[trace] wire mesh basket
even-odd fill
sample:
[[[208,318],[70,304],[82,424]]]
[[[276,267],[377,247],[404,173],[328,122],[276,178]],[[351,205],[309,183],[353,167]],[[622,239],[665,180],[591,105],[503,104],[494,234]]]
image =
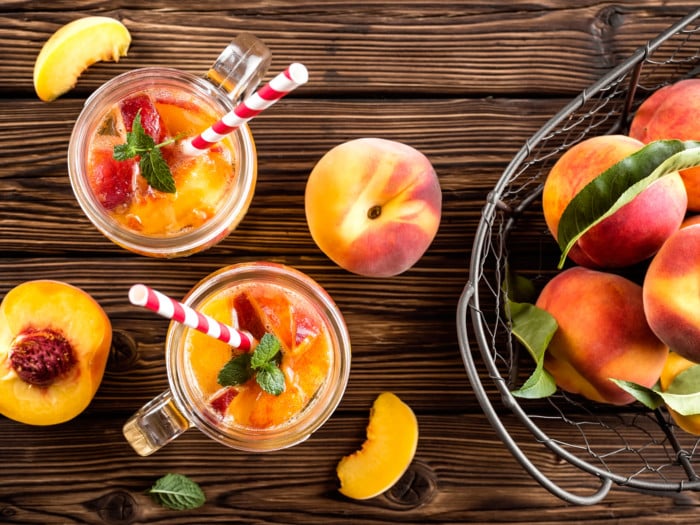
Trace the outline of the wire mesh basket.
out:
[[[551,167],[566,149],[591,136],[626,132],[635,110],[651,93],[662,86],[700,74],[700,13],[698,9],[636,51],[631,57],[581,93],[531,137],[512,160],[489,195],[476,232],[470,260],[469,279],[460,298],[457,315],[458,339],[466,370],[478,401],[501,440],[529,474],[554,495],[574,504],[593,504],[601,501],[615,484],[642,492],[666,493],[700,489],[700,440],[676,427],[664,409],[652,411],[637,403],[623,407],[596,404],[559,390],[547,399],[529,400],[515,398],[510,391],[522,384],[534,367],[532,359],[515,339],[503,314],[503,294],[506,266],[533,281],[542,283],[554,276],[560,253],[545,224],[541,209],[542,185]],[[552,478],[571,480],[571,472],[563,479],[557,469],[549,476],[528,457],[540,454],[542,446],[564,461],[567,469],[590,474],[592,487],[582,494],[564,488]],[[473,331],[471,342],[468,326],[470,320]]]

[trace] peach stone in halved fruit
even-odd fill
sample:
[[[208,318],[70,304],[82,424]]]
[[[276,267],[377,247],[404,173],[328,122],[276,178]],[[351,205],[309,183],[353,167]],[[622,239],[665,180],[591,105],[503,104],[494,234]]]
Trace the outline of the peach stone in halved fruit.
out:
[[[377,397],[371,409],[366,440],[360,450],[348,456],[343,457],[337,466],[337,474],[340,481],[340,493],[354,499],[368,499],[381,494],[390,488],[400,479],[411,463],[416,451],[418,439],[418,423],[413,411],[393,393],[385,392]]]
[[[0,305],[0,413],[13,420],[34,425],[50,425],[68,421],[83,411],[92,400],[101,382],[109,353],[112,333],[110,321],[98,303],[84,291],[65,283],[47,280],[36,280],[20,284],[7,294]]]

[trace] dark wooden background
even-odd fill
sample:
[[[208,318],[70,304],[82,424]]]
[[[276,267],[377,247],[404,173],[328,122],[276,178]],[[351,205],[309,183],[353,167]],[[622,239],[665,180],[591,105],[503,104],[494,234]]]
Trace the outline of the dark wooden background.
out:
[[[498,2],[409,0],[348,2],[331,0],[295,1],[7,1],[0,5],[0,295],[27,279],[57,278],[85,289],[99,301],[113,321],[116,346],[102,385],[90,407],[75,420],[52,427],[30,427],[0,417],[0,523],[257,523],[261,524],[306,523],[698,523],[700,498],[694,493],[646,495],[616,487],[600,504],[584,507],[564,503],[538,485],[507,452],[481,411],[468,382],[457,345],[454,310],[466,279],[471,242],[487,193],[523,142],[574,96],[649,39],[698,7],[694,0],[576,0],[551,0]],[[259,153],[259,181],[251,209],[238,229],[219,246],[187,259],[161,261],[132,255],[105,240],[81,213],[67,180],[66,151],[71,128],[87,95],[117,73],[144,66],[165,65],[202,74],[226,44],[240,30],[250,31],[266,42],[273,52],[272,73],[297,60],[309,67],[309,83],[250,123]],[[140,280],[179,298],[199,279],[223,265],[246,260],[273,260],[299,267],[326,287],[346,316],[353,343],[352,373],[346,395],[332,419],[306,443],[285,451],[256,455],[226,449],[193,430],[149,458],[138,457],[121,437],[121,426],[137,408],[167,387],[162,348],[167,321],[129,305],[126,290]],[[330,148],[347,139],[375,136],[406,142],[428,155],[439,175],[445,201],[441,226],[432,247],[412,270],[391,279],[362,278],[339,269],[315,247],[304,220],[303,197],[306,178],[316,161]],[[339,495],[334,465],[362,444],[369,407],[378,393],[392,390],[415,410],[421,429],[418,449],[407,485],[363,503]],[[32,88],[32,67],[43,42],[60,26],[77,17],[96,14],[112,16],[125,23],[134,38],[128,56],[117,63],[94,64],[80,79],[74,91],[49,104],[39,101]],[[203,486],[209,502],[197,511],[178,513],[155,506],[143,492],[168,471],[186,474]],[[545,472],[568,490],[585,494],[598,485],[534,443],[526,449]]]

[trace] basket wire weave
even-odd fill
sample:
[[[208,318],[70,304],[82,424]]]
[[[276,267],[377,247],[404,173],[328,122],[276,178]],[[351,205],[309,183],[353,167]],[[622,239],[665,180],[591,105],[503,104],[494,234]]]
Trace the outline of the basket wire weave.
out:
[[[656,89],[684,78],[696,77],[700,72],[700,8],[637,50],[628,59],[581,93],[531,137],[512,160],[489,195],[474,238],[468,277],[457,308],[457,336],[466,371],[480,405],[502,441],[529,474],[551,493],[568,502],[583,505],[598,503],[608,494],[613,484],[656,494],[700,489],[700,476],[695,472],[700,456],[700,440],[677,428],[664,410],[650,411],[637,403],[623,408],[598,405],[560,391],[544,400],[516,399],[510,391],[522,384],[534,365],[526,351],[522,352],[503,315],[503,300],[506,266],[532,280],[545,282],[554,275],[559,255],[558,248],[548,232],[541,213],[541,189],[550,168],[565,150],[584,139],[595,135],[625,133],[636,108]],[[536,441],[581,471],[592,475],[596,484],[593,493],[581,495],[562,488],[531,461],[520,444],[530,435]],[[472,351],[467,324],[470,319],[478,353]],[[493,401],[494,397],[500,399],[499,411]],[[514,427],[520,439],[512,437]],[[531,437],[524,442],[531,449]]]

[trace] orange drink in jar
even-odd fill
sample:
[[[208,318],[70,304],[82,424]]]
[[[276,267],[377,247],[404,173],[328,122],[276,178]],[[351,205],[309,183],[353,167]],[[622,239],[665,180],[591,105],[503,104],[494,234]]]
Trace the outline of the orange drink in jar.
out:
[[[87,177],[90,188],[107,214],[122,227],[144,236],[165,237],[175,236],[197,229],[214,217],[224,204],[227,193],[233,190],[236,174],[236,152],[232,140],[227,137],[200,155],[192,156],[185,154],[179,141],[194,136],[217,120],[218,115],[187,91],[153,87],[130,95],[108,108],[102,120],[88,140],[87,155]],[[172,174],[175,191],[170,192],[155,190],[141,174],[138,158],[115,160],[114,147],[127,143],[127,133],[133,132],[133,124],[137,114],[145,132],[158,144],[174,140],[159,149]]]
[[[209,148],[194,155],[185,151],[185,141],[197,136],[232,110],[241,99],[251,93],[265,73],[270,60],[269,50],[254,36],[243,33],[231,42],[210,69],[206,76],[200,77],[171,68],[153,67],[138,69],[117,76],[100,87],[89,97],[74,126],[68,149],[68,167],[71,184],[78,203],[89,220],[111,241],[133,252],[154,257],[173,257],[186,256],[207,249],[225,238],[242,220],[252,200],[257,176],[257,158],[254,141],[248,126],[244,124]],[[152,148],[126,158],[118,156],[115,147],[129,146],[134,137],[152,141]],[[163,179],[163,165],[169,174]],[[141,124],[134,129],[136,120]]]
[[[190,328],[178,322],[171,322],[166,341],[166,359],[169,389],[145,405],[124,425],[124,436],[140,455],[151,454],[193,426],[211,438],[235,449],[261,452],[286,448],[304,441],[330,417],[342,398],[348,381],[351,355],[349,335],[342,314],[326,291],[310,277],[289,266],[269,262],[235,263],[211,274],[198,283],[183,300],[182,304],[216,322],[250,334],[257,343],[249,350],[237,349],[205,332]],[[253,370],[257,351],[271,337],[279,349],[268,362],[282,376],[282,389],[275,391],[260,379],[261,369]],[[248,374],[233,384],[222,380],[222,371],[239,358],[249,359]]]

